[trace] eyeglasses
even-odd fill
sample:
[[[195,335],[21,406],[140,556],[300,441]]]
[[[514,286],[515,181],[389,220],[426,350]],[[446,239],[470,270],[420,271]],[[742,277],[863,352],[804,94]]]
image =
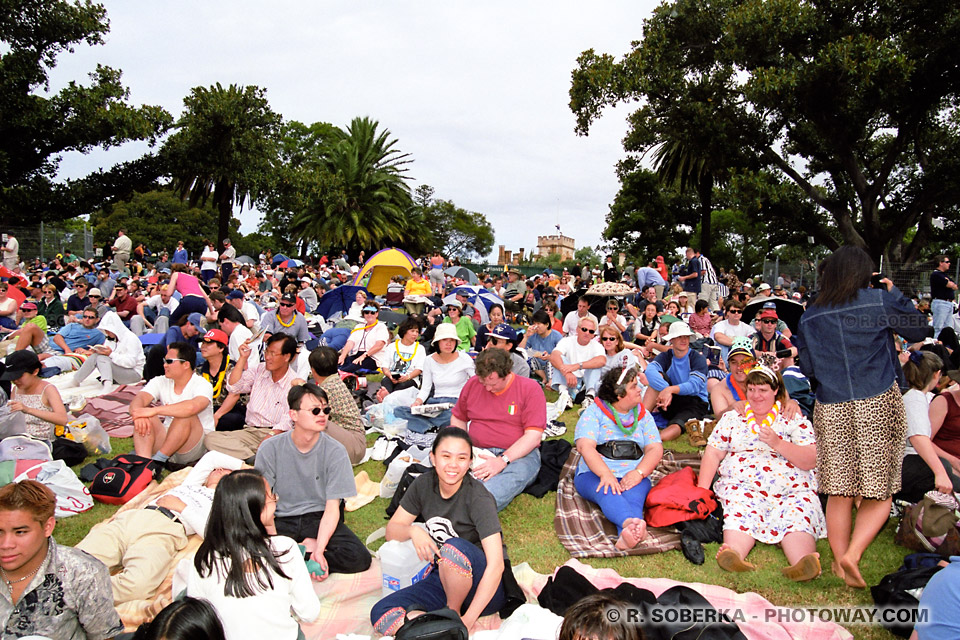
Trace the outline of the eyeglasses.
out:
[[[743,312],[743,310],[742,309],[738,309],[732,308],[728,310],[728,313],[738,314],[742,314]]]
[[[278,306],[285,307],[293,307],[296,305],[293,303],[283,302]]]
[[[94,320],[98,319],[99,316],[95,315],[82,315],[83,319],[90,319]]]
[[[175,362],[185,362],[187,361],[182,359],[176,358],[164,358],[164,363],[168,365],[170,365],[174,363]]]
[[[303,409],[301,410],[309,411],[312,415],[317,416],[321,414],[319,413],[323,413],[328,416],[332,411],[329,406],[324,406],[322,407],[318,406],[311,409]]]
[[[613,336],[605,336],[607,337],[602,337],[601,340],[603,342],[616,342],[617,338]]]
[[[775,319],[768,319],[770,318],[761,320],[762,325],[763,324],[777,324],[779,320]]]
[[[580,327],[579,330],[582,332],[590,334],[595,334],[597,330],[593,329],[589,329],[584,327]]]

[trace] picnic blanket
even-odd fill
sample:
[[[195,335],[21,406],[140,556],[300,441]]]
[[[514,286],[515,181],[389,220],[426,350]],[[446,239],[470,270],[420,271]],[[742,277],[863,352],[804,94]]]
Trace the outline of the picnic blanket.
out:
[[[616,527],[605,518],[599,506],[581,497],[574,488],[574,476],[581,456],[573,449],[563,468],[557,491],[557,502],[554,526],[560,542],[574,558],[601,557],[620,557],[630,555],[647,555],[680,548],[680,535],[675,527],[648,528],[648,537],[631,550],[620,550],[615,547],[617,536]],[[685,454],[665,451],[660,463],[649,477],[654,485],[664,476],[689,465],[699,471],[700,457],[697,453]]]
[[[686,583],[664,578],[624,578],[612,569],[595,569],[575,559],[570,559],[562,566],[574,569],[599,589],[614,588],[624,582],[649,591],[658,597],[669,588],[680,585],[693,589],[705,598],[718,610],[739,612],[744,615],[737,617],[736,622],[742,633],[750,640],[848,640],[854,636],[837,623],[820,621],[802,622],[791,622],[792,616],[768,616],[764,613],[772,610],[783,611],[785,607],[778,607],[758,594],[752,592],[741,594],[721,586],[698,583]],[[549,576],[544,575],[536,578],[530,587],[538,593],[543,589]]]
[[[133,385],[122,385],[112,392],[105,395],[89,398],[83,411],[99,419],[104,429],[112,438],[127,438],[133,436],[133,420],[129,413],[129,404],[138,393],[143,389],[144,383],[140,383]]]

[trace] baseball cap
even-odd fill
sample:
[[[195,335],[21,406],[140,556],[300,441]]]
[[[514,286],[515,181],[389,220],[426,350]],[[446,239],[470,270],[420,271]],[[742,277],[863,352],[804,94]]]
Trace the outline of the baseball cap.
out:
[[[515,343],[517,339],[517,334],[514,328],[505,323],[498,324],[488,336],[491,337],[508,340]]]
[[[204,316],[197,312],[188,314],[188,321],[202,331],[204,322]]]
[[[218,342],[225,345],[229,344],[229,339],[226,333],[219,329],[212,329],[203,334],[203,339]]]
[[[33,302],[29,301],[25,301],[20,305],[20,309],[25,311],[29,310],[36,311],[38,306]]]
[[[776,304],[772,302],[766,302],[763,306],[759,314],[758,313],[758,318],[762,319],[767,318],[771,318],[778,319],[778,316],[776,308]]]
[[[39,369],[41,365],[38,357],[35,352],[29,349],[15,351],[6,357],[5,361],[6,369],[0,378],[0,380],[8,381],[15,380],[25,373]]]
[[[756,290],[758,293],[763,291],[767,291],[771,289],[771,286],[767,283],[761,283],[757,288]]]
[[[292,303],[296,304],[297,300],[297,295],[290,293],[284,293],[281,297],[280,301]]]
[[[244,299],[244,293],[238,289],[233,289],[227,296],[228,299]]]

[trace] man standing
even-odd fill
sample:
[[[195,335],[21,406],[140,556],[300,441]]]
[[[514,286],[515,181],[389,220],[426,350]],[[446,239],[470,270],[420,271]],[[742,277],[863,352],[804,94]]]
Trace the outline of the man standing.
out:
[[[7,231],[7,242],[1,247],[3,252],[3,266],[12,271],[18,271],[20,263],[19,250],[19,243],[13,233]]]
[[[486,349],[476,357],[476,375],[467,381],[452,412],[451,425],[468,431],[475,446],[489,451],[491,456],[481,456],[482,462],[473,468],[473,473],[495,498],[498,511],[503,509],[535,479],[540,469],[540,456],[539,447],[546,424],[546,403],[542,389],[534,380],[518,376],[511,372],[512,362],[507,352],[500,349]]]
[[[560,392],[560,400],[565,400],[567,406],[572,406],[573,400],[578,394],[578,390],[582,388],[584,395],[581,405],[584,410],[592,403],[602,367],[607,363],[603,347],[595,338],[598,324],[590,316],[580,319],[576,334],[567,336],[559,341],[550,356],[550,362],[553,368],[552,384]],[[560,406],[565,406],[561,401]]]
[[[167,346],[167,352],[164,361],[164,376],[151,379],[130,403],[129,408],[135,429],[133,438],[135,453],[143,457],[151,457],[161,463],[170,461],[176,464],[190,465],[199,460],[205,452],[203,442],[205,434],[215,430],[212,405],[213,388],[210,382],[195,374],[196,352],[192,346],[184,342],[176,342]],[[155,401],[159,402],[158,406],[149,406]],[[161,418],[169,418],[163,423]]]
[[[118,238],[114,243],[112,248],[114,255],[113,269],[117,271],[122,272],[126,270],[126,266],[129,260],[132,249],[132,242],[130,238],[126,236],[126,232],[125,228],[121,228],[118,232]]]
[[[236,249],[232,246],[230,238],[226,238],[223,242],[224,250],[220,255],[221,265],[221,280],[224,284],[227,282],[231,273],[232,273],[236,256]]]
[[[656,260],[651,260],[646,267],[638,268],[636,274],[636,288],[642,292],[650,286],[654,289],[655,295],[654,301],[662,299],[664,290],[667,283],[658,270]]]
[[[178,245],[173,255],[172,264],[182,264],[186,265],[189,261],[188,254],[184,246],[184,241],[178,241]]]
[[[720,309],[719,300],[719,280],[714,268],[710,260],[695,249],[690,248],[696,253],[697,260],[700,264],[701,289],[697,299],[707,301],[711,311],[716,311]]]
[[[950,267],[950,257],[941,254],[938,258],[938,266],[932,272],[930,276],[932,322],[934,329],[934,336],[938,338],[943,327],[952,326],[953,303],[958,285],[947,276],[946,272]]]
[[[708,411],[707,398],[707,361],[701,354],[690,349],[690,338],[694,334],[686,323],[679,321],[670,324],[666,339],[671,348],[659,354],[646,370],[649,386],[644,395],[643,403],[648,412],[658,408],[667,421],[667,427],[661,430],[661,439],[665,441],[677,439],[682,433],[682,427],[691,419],[699,420],[705,417]]]
[[[0,487],[0,570],[6,586],[0,590],[0,627],[5,638],[37,637],[63,639],[99,639],[112,638],[123,632],[124,628],[113,604],[108,570],[102,563],[83,552],[57,544],[51,536],[56,524],[55,516],[56,496],[48,487],[34,480],[25,480]]]
[[[694,297],[698,296],[702,289],[702,285],[701,264],[693,247],[687,247],[686,252],[687,264],[681,269],[681,273],[678,278],[682,285],[684,291],[694,294]]]

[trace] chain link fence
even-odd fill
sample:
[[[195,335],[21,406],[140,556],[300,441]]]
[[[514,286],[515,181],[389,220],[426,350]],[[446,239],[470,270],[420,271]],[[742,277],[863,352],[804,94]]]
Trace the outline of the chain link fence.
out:
[[[906,295],[912,297],[920,297],[929,296],[930,290],[929,275],[937,265],[933,261],[918,263],[903,263],[886,261],[881,264],[880,272],[884,277],[889,277],[897,288]],[[763,263],[762,281],[772,285],[781,284],[792,291],[803,285],[808,291],[817,290],[817,263],[809,262],[782,262],[768,259]],[[948,274],[955,282],[960,282],[960,263]]]
[[[817,283],[817,264],[813,262],[781,262],[777,260],[766,259],[763,264],[761,276],[762,281],[773,286],[780,284],[789,290],[794,291],[802,285],[808,291],[816,289]]]
[[[69,221],[64,223],[54,224],[41,223],[31,226],[9,227],[2,230],[4,242],[8,233],[13,233],[19,244],[19,254],[22,262],[31,262],[38,258],[45,263],[68,250],[86,261],[96,257],[93,242],[93,230],[86,222]]]

